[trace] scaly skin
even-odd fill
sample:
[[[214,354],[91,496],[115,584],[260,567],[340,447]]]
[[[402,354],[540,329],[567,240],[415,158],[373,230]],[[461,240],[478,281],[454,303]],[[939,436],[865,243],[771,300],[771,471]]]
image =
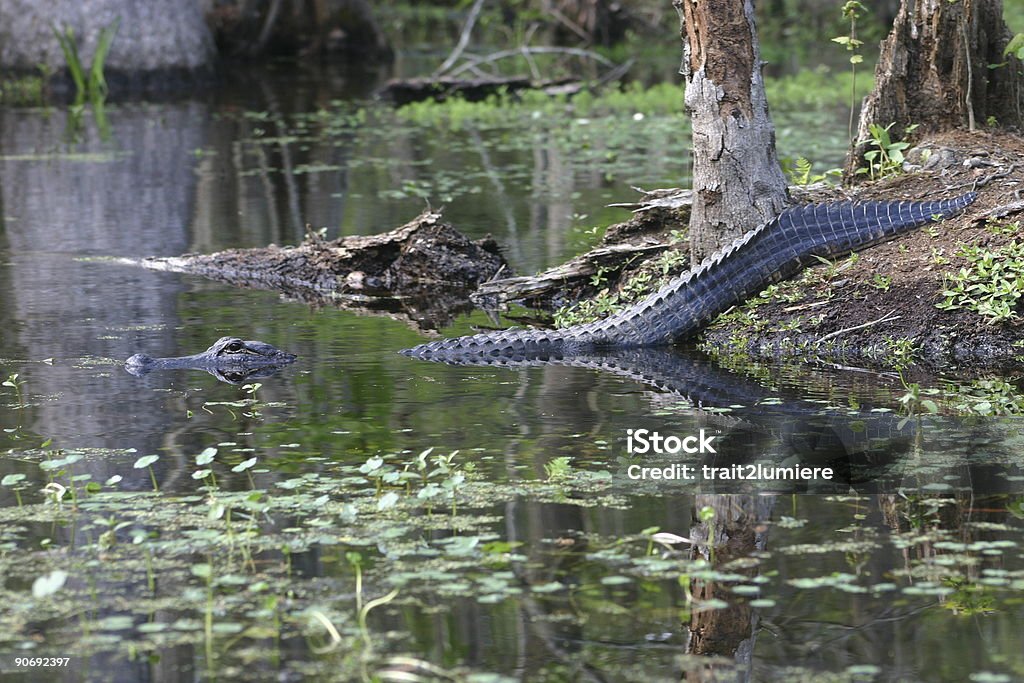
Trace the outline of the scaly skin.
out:
[[[974,202],[978,194],[973,192],[948,200],[921,202],[842,202],[791,208],[767,223],[743,235],[727,247],[704,260],[698,267],[669,281],[657,291],[632,306],[602,320],[558,330],[511,329],[431,342],[401,352],[415,358],[453,364],[479,364],[486,359],[524,360],[528,358],[577,355],[599,350],[665,346],[694,334],[726,309],[815,263],[818,257],[833,258],[883,242],[927,223],[949,217]]]
[[[268,343],[252,340],[244,340],[234,337],[222,337],[202,353],[181,357],[155,358],[142,354],[135,354],[126,360],[125,369],[133,375],[142,376],[156,370],[183,369],[201,369],[213,374],[223,381],[237,383],[247,378],[267,376],[296,360],[296,356],[280,350]]]

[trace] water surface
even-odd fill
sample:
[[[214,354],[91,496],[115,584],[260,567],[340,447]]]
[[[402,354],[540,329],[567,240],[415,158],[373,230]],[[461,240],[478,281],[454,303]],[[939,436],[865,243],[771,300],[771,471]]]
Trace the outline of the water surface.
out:
[[[486,680],[672,680],[707,677],[708,659],[686,655],[688,630],[708,612],[739,620],[752,641],[717,651],[720,675],[757,680],[962,680],[980,671],[1015,678],[1021,674],[1021,455],[1024,436],[1019,418],[954,415],[948,400],[940,415],[909,415],[898,399],[907,391],[898,375],[759,365],[722,367],[692,351],[642,361],[670,379],[629,367],[457,367],[418,362],[396,353],[425,339],[403,319],[318,307],[182,275],[150,271],[105,260],[297,242],[311,225],[333,236],[379,232],[409,220],[429,198],[447,203],[447,218],[471,236],[496,235],[516,267],[528,273],[558,262],[594,242],[588,228],[627,217],[603,205],[632,197],[629,185],[672,185],[687,174],[685,151],[637,149],[628,165],[599,165],[543,131],[398,128],[390,110],[358,103],[368,90],[349,79],[319,91],[299,79],[289,91],[259,79],[209,101],[109,106],[103,126],[90,111],[77,124],[64,110],[0,110],[0,377],[18,376],[0,395],[0,477],[24,474],[23,484],[0,487],[7,528],[0,540],[0,587],[14,607],[1,610],[0,671],[31,681],[34,674],[12,663],[21,654],[75,657],[70,679],[246,677],[256,661],[268,677],[352,678],[390,666],[396,653]],[[131,354],[194,354],[226,334],[262,340],[299,355],[299,361],[253,387],[228,384],[200,371],[128,375],[120,365]],[[736,463],[832,465],[842,476],[792,483],[753,481],[631,481],[629,464],[724,466]],[[701,510],[714,510],[723,525],[733,509],[749,505],[760,517],[731,520],[752,534],[748,550],[696,566],[686,551],[671,553],[649,539],[655,528],[689,537]],[[208,510],[247,510],[243,497],[254,488],[275,506],[251,518],[267,542],[243,553],[197,531]],[[81,458],[58,472],[59,482],[101,483],[129,498],[55,509],[39,491],[52,477],[39,463],[72,454]],[[652,456],[627,453],[627,430],[642,428],[668,435],[713,434],[717,453]],[[455,470],[431,475],[438,489],[378,485],[373,467],[415,472],[418,453],[454,453]],[[364,558],[366,599],[400,592],[368,617],[375,651],[368,654],[356,623],[353,551]],[[65,603],[90,605],[81,611],[30,598],[32,578],[58,566],[69,571]],[[203,570],[224,579],[210,620],[224,627],[204,636]],[[217,493],[195,477],[197,454],[216,447]],[[348,649],[323,650],[317,610],[338,625]],[[151,589],[132,543],[151,543],[161,582]],[[728,588],[727,606],[693,595],[700,581]],[[274,604],[232,599],[265,581]],[[454,335],[491,322],[479,312],[444,332]],[[393,511],[377,504],[385,490],[396,493]],[[159,455],[151,469],[132,466],[144,455]],[[178,506],[182,531],[166,516]]]

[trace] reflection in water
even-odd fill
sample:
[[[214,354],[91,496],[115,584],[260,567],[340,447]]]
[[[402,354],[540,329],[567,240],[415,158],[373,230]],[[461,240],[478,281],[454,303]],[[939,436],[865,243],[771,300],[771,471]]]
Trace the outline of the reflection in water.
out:
[[[193,477],[198,453],[217,447],[216,476],[224,496],[262,491],[251,523],[274,542],[250,555],[260,577],[285,598],[273,606],[233,601],[249,592],[228,582],[217,588],[215,626],[244,626],[214,643],[226,666],[248,674],[259,665],[286,679],[321,665],[302,633],[307,608],[329,611],[340,626],[355,613],[349,552],[364,554],[366,597],[385,595],[398,571],[414,574],[395,606],[376,608],[368,621],[379,649],[531,680],[677,680],[685,650],[702,658],[681,668],[698,673],[716,652],[760,680],[781,679],[794,660],[811,659],[819,671],[842,676],[845,665],[869,663],[910,681],[934,664],[954,681],[1019,655],[1019,605],[967,622],[946,607],[969,603],[969,589],[940,603],[928,597],[796,589],[790,579],[857,575],[857,588],[883,582],[932,583],[945,591],[955,561],[969,579],[1018,581],[1021,559],[995,544],[956,558],[952,546],[1010,539],[1020,528],[1002,500],[979,502],[979,492],[1020,491],[1020,426],[1008,420],[897,417],[862,387],[842,387],[825,403],[813,377],[731,372],[699,356],[673,350],[629,351],[517,369],[448,367],[417,363],[394,352],[419,340],[404,321],[319,308],[178,275],[145,271],[79,257],[166,255],[298,240],[309,223],[335,234],[376,232],[400,224],[423,207],[419,195],[388,192],[480,183],[480,196],[457,195],[448,217],[474,234],[498,230],[517,245],[512,256],[525,271],[563,259],[574,214],[604,204],[633,178],[608,179],[600,163],[583,172],[551,133],[512,136],[484,128],[460,132],[384,127],[388,113],[346,122],[328,92],[273,94],[248,82],[239,99],[220,107],[197,103],[109,107],[109,140],[87,118],[69,145],[63,112],[0,111],[0,378],[19,373],[22,395],[0,390],[0,477],[23,475],[24,489],[0,486],[0,510],[14,515],[21,495],[29,512],[53,513],[39,491],[52,475],[38,464],[62,450],[81,457],[71,473],[101,484],[117,474],[119,495],[152,490],[151,473],[162,492],[100,514],[88,502],[60,511],[61,522],[4,523],[0,552],[50,562],[94,562],[68,584],[119,597],[97,612],[43,622],[32,615],[5,620],[0,668],[10,661],[10,643],[88,644],[81,668],[130,679],[190,680],[209,674],[200,642],[204,613],[182,597],[207,593],[188,568],[198,559],[243,582],[255,577],[234,551],[189,556],[194,539],[219,535],[205,508],[213,493]],[[358,468],[378,455],[401,468],[428,447],[472,466],[489,496],[446,514],[442,503],[408,526],[371,506],[352,523],[342,512],[366,484]],[[633,482],[623,474],[623,463],[670,465],[673,458],[625,454],[625,430],[638,426],[684,435],[707,428],[719,452],[686,457],[690,465],[817,463],[835,468],[834,479],[783,483],[741,481]],[[119,362],[141,348],[165,355],[186,353],[229,331],[260,338],[301,354],[302,365],[275,377],[240,372],[125,374]],[[716,544],[697,544],[690,557],[645,551],[652,526]],[[936,503],[950,518],[943,548],[923,512],[931,492],[967,489],[956,506]],[[605,475],[606,489],[559,490],[547,468],[563,458],[577,475]],[[132,621],[123,641],[154,647],[130,664],[113,640],[117,623],[92,626],[109,615]],[[477,587],[510,572],[509,593],[441,593],[455,583]],[[2,587],[18,597],[0,618],[29,602],[33,567]],[[204,522],[186,530],[158,521],[157,510],[197,512]],[[732,591],[738,578],[774,597],[775,605],[752,605]],[[141,563],[122,562],[141,547],[153,550],[159,574],[151,589]],[[730,609],[687,612],[687,592],[728,602]],[[730,578],[680,575],[697,554]],[[798,549],[833,539],[855,540],[827,553],[800,556]],[[258,402],[230,384],[266,379]],[[167,647],[161,638],[192,622],[198,629]],[[549,499],[514,493],[525,483],[541,484]],[[176,625],[156,637],[133,628],[143,623]],[[258,510],[268,500],[298,507],[268,514]],[[833,496],[761,496],[763,491],[844,494]],[[160,454],[150,470],[132,467],[140,455]],[[166,534],[134,545],[137,531]],[[118,538],[110,547],[96,541],[108,531]],[[606,214],[589,219],[596,225],[621,218]],[[651,178],[679,175],[668,165]],[[763,523],[774,516],[769,545]],[[258,467],[234,470],[253,457]]]
[[[247,383],[255,380],[269,378],[280,372],[288,364],[273,364],[246,368],[228,365],[217,367],[200,367],[188,368],[188,370],[198,370],[207,372],[222,382],[235,385]],[[126,365],[125,369],[128,373],[138,377],[144,376],[155,370],[180,370],[186,368],[157,368],[150,366],[132,366]]]
[[[108,141],[101,130],[89,125],[77,129],[74,144],[65,144],[65,131],[73,124],[67,112],[0,109],[0,204],[4,206],[6,247],[11,250],[3,268],[6,287],[0,303],[0,317],[17,321],[0,329],[0,346],[25,361],[51,360],[51,366],[26,365],[21,375],[39,396],[60,396],[82,387],[82,372],[75,367],[77,359],[118,357],[119,338],[138,344],[141,330],[164,329],[178,325],[177,310],[182,285],[128,270],[112,273],[107,265],[75,258],[90,255],[177,254],[187,249],[196,185],[193,150],[204,146],[208,116],[207,107],[193,101],[167,105],[127,105],[107,110],[113,137]],[[160,396],[150,393],[96,396],[88,407],[74,401],[42,401],[31,407],[31,429],[61,445],[123,447],[127,444],[102,438],[82,444],[65,438],[75,434],[116,434],[126,413],[136,412],[135,431],[146,436],[142,448],[155,449],[170,424]]]
[[[804,400],[799,389],[768,388],[758,381],[721,367],[699,353],[667,348],[620,349],[583,355],[507,361],[480,358],[478,365],[507,367],[566,366],[591,369],[631,379],[684,398],[701,411],[708,411],[704,419],[720,427],[715,452],[705,451],[695,465],[695,477],[704,491],[735,492],[754,490],[781,492],[868,492],[891,491],[910,483],[906,478],[916,476],[914,459],[921,454],[926,431],[932,429],[937,436],[951,427],[941,425],[942,418],[911,418],[861,403],[855,409]],[[1005,491],[1005,475],[1019,471],[1013,464],[1003,469],[986,461],[966,462],[961,485],[979,492]],[[832,476],[808,480],[798,476],[793,480],[771,478],[772,471],[789,476],[796,467],[829,469]],[[944,486],[953,487],[948,472],[944,472]]]

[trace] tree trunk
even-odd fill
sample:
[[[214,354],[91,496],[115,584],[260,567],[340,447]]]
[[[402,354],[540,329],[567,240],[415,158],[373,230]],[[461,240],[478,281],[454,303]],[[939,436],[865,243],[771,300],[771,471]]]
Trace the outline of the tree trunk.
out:
[[[203,72],[211,66],[214,56],[212,39],[196,0],[167,0],[144,2],[127,0],[0,0],[0,68],[23,72],[38,73],[41,65],[53,71],[59,71],[65,67],[65,59],[52,29],[72,28],[84,68],[89,69],[101,29],[119,20],[119,27],[106,60],[107,75],[120,73],[131,77],[148,73],[180,73]]]
[[[751,0],[673,0],[680,17],[683,59],[680,71],[686,78],[685,106],[692,119],[694,158],[693,183],[694,198],[690,224],[691,263],[695,264],[744,233],[771,219],[783,209],[786,202],[786,182],[776,156],[774,128],[769,115],[761,71],[762,67]]]
[[[1021,125],[1021,62],[1014,56],[1003,57],[1003,51],[1012,36],[1002,19],[1002,0],[963,0],[959,2],[932,0],[902,0],[891,33],[882,44],[880,58],[875,73],[875,89],[864,102],[859,122],[857,140],[847,160],[847,176],[852,175],[863,163],[863,154],[867,150],[871,124],[886,126],[893,124],[890,134],[894,140],[902,137],[907,126],[917,123],[920,132],[929,133],[960,127],[974,128],[992,123],[1014,126]]]

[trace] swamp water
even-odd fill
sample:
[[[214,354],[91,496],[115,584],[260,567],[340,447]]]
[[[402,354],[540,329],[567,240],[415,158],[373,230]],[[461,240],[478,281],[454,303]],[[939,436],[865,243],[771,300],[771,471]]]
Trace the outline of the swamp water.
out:
[[[604,205],[633,198],[629,186],[678,186],[689,170],[677,119],[638,112],[551,121],[546,111],[524,124],[429,125],[401,118],[385,107],[352,104],[340,80],[335,93],[267,80],[250,81],[216,102],[122,105],[76,121],[63,110],[0,110],[0,518],[0,676],[5,680],[446,680],[893,680],[1004,681],[1024,679],[1023,421],[977,414],[1019,410],[1024,402],[1012,380],[938,381],[922,389],[941,413],[906,416],[899,377],[799,367],[719,366],[695,352],[632,354],[595,360],[595,367],[475,368],[424,364],[396,353],[425,339],[406,320],[284,301],[277,295],[113,263],[105,257],[165,255],[300,241],[308,226],[327,226],[326,236],[385,231],[415,216],[428,198],[471,237],[494,233],[519,271],[534,272],[583,249],[596,239],[591,228],[627,218]],[[130,354],[173,355],[197,352],[227,333],[262,340],[300,356],[277,375],[231,385],[199,371],[129,375],[120,365]],[[626,453],[628,429],[714,437],[713,452],[658,456]],[[733,464],[830,467],[834,475],[793,482],[703,477]],[[702,472],[698,480],[633,480],[629,466],[677,466]],[[696,556],[667,533],[700,541],[727,531],[732,540]],[[491,321],[478,312],[444,333],[463,333]],[[792,124],[777,110],[782,147]],[[41,658],[64,658],[69,665],[40,669]]]

